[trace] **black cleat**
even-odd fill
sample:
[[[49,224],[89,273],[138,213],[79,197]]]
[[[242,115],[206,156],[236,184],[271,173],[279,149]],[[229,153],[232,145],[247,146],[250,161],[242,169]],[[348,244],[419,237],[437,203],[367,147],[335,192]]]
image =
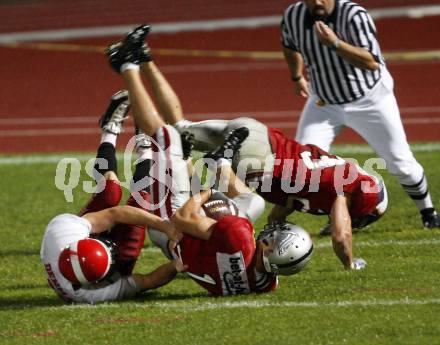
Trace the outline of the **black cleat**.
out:
[[[135,126],[135,137],[136,135],[135,142],[135,146],[136,150],[141,149],[151,149],[152,146],[151,137],[147,135],[136,125]]]
[[[150,28],[148,25],[141,25],[128,33],[124,40],[116,42],[108,47],[105,52],[111,66],[116,72],[120,73],[121,66],[126,63],[140,64],[140,63],[152,60],[148,46],[144,41],[149,32]]]
[[[122,90],[114,94],[111,98],[110,103],[107,109],[100,119],[99,124],[103,132],[106,132],[116,134],[120,134],[122,131],[122,127],[124,120],[128,118],[127,114],[129,110],[130,104],[129,105],[128,91]]]
[[[423,226],[428,229],[436,229],[434,228],[440,229],[440,218],[439,216],[434,209],[430,208],[431,209],[426,209],[421,211],[422,217]]]
[[[139,64],[146,62],[149,62],[153,60],[150,49],[147,43],[143,43],[143,44],[139,50],[135,51],[136,57],[138,61]]]
[[[142,24],[134,29],[128,33],[124,41],[125,42],[129,42],[138,46],[139,48],[144,42],[146,37],[149,33],[151,27],[147,24]]]
[[[240,148],[243,141],[248,137],[249,133],[249,129],[245,127],[241,127],[231,131],[228,135],[223,144],[216,149],[205,154],[204,157],[205,159],[210,158],[216,161],[221,158],[225,158],[231,160],[232,160],[234,156]]]

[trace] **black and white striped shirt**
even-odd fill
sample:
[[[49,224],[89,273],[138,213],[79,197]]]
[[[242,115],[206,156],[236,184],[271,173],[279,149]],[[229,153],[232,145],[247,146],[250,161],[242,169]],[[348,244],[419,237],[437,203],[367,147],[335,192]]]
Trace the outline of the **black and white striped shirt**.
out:
[[[306,66],[312,89],[321,99],[330,104],[342,104],[351,102],[364,96],[368,90],[372,89],[381,78],[381,69],[373,71],[358,68],[350,64],[340,57],[335,51],[320,43],[313,30],[314,20],[304,3],[301,1],[289,6],[284,13],[281,23],[281,39],[284,46],[301,54]],[[352,45],[365,48],[372,53],[378,63],[385,65],[376,36],[376,30],[373,20],[364,8],[348,0],[335,0],[335,8],[326,23],[336,34],[342,40]]]

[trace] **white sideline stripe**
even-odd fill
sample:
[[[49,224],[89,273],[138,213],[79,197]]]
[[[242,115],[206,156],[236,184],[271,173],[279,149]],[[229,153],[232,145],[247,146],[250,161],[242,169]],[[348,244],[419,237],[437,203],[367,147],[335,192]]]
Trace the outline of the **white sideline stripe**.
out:
[[[400,7],[392,8],[374,9],[369,11],[370,15],[375,19],[392,18],[400,17],[419,18],[426,16],[435,16],[440,15],[440,5],[427,5],[425,6],[416,6]]]
[[[67,135],[95,135],[101,131],[97,127],[87,128],[81,127],[83,128],[64,128],[42,129],[24,129],[4,130],[0,130],[0,138],[13,137],[41,137]],[[403,124],[420,125],[435,124],[440,123],[440,118],[436,117],[426,117],[422,118],[418,117],[419,118],[406,118],[402,119]],[[280,129],[293,129],[297,127],[298,121],[270,121],[264,121],[272,127]],[[125,131],[128,133],[134,133],[132,128]],[[188,119],[192,119],[189,115]]]
[[[97,125],[97,116],[66,117],[60,116],[58,117],[48,117],[4,118],[0,119],[0,126],[12,125],[23,126],[34,124],[46,125],[47,124],[83,124],[85,123]],[[186,114],[186,118],[190,120],[222,119],[231,119],[239,117],[265,118],[269,117],[298,117],[301,111],[297,110],[287,110],[285,111],[241,112],[219,113],[204,113]],[[425,113],[435,113],[435,111],[419,111]],[[129,120],[128,125],[133,122]],[[440,107],[438,107],[438,112],[440,112]]]
[[[416,299],[404,298],[406,299],[391,299],[347,300],[331,302],[315,301],[304,302],[296,301],[288,301],[280,302],[267,300],[226,302],[199,302],[195,305],[191,305],[183,303],[172,303],[155,302],[135,303],[125,304],[115,303],[92,305],[83,305],[85,304],[44,307],[40,307],[46,309],[55,309],[59,310],[66,309],[88,309],[93,308],[112,309],[134,308],[147,309],[156,308],[172,310],[179,309],[183,311],[190,312],[209,310],[248,308],[252,309],[265,308],[331,308],[370,307],[399,306],[405,306],[436,305],[440,304],[440,298]],[[17,309],[27,308],[25,306],[18,306]]]
[[[237,18],[215,20],[176,22],[153,23],[153,33],[171,33],[197,31],[207,31],[227,29],[248,28],[256,28],[270,26],[278,26],[281,18],[281,12],[280,15]],[[87,38],[113,36],[118,36],[126,33],[139,24],[128,25],[95,27],[73,29],[51,30],[20,32],[0,34],[0,43],[7,43],[21,41],[34,41],[38,40],[51,41],[80,38]],[[425,16],[433,16],[440,15],[440,5],[428,5],[426,6],[416,6],[389,8],[373,9],[369,11],[373,18],[377,19],[401,17],[418,18]]]
[[[202,113],[186,114],[186,117],[191,120],[222,119],[231,119],[239,117],[265,118],[278,117],[283,117],[294,118],[299,117],[301,110],[292,109],[293,110],[267,111],[252,111],[230,112]],[[24,126],[32,124],[39,124],[43,125],[48,124],[78,124],[89,123],[98,124],[98,116],[82,116],[74,117],[58,116],[56,117],[31,117],[19,118],[15,117],[9,118],[0,118],[0,126],[5,125],[11,125]],[[436,114],[440,113],[440,106],[434,106],[430,107],[404,107],[400,108],[401,114],[416,114],[420,113],[427,114]],[[406,118],[406,120],[412,121],[418,118]],[[131,118],[129,118],[127,124],[133,123],[132,122]],[[436,119],[438,117],[431,117]]]
[[[0,157],[0,165],[15,165],[26,164],[30,165],[35,164],[56,163],[65,158],[75,158],[82,162],[87,161],[94,158],[93,154],[74,154],[64,153],[66,154],[46,155],[41,156],[37,155],[24,155],[5,157]],[[366,145],[336,145],[331,151],[332,153],[340,155],[359,154],[370,154],[375,152],[368,146]],[[440,143],[425,143],[423,144],[412,144],[410,145],[413,152],[435,152],[440,151]],[[123,159],[123,154],[119,153],[118,152],[117,157],[119,160]]]
[[[36,129],[14,130],[0,130],[0,138],[5,137],[44,137],[48,136],[79,135],[87,135],[96,134],[101,131],[96,127],[92,128],[86,128],[69,128],[47,129]]]

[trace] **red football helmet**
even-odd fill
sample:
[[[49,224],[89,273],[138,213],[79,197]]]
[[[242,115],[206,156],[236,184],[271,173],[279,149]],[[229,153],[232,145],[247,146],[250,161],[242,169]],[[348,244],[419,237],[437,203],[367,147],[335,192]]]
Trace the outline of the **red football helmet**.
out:
[[[60,254],[58,262],[59,268],[63,276],[68,280],[74,284],[88,285],[100,281],[110,274],[114,265],[114,246],[110,241],[92,238],[85,238],[66,246]]]

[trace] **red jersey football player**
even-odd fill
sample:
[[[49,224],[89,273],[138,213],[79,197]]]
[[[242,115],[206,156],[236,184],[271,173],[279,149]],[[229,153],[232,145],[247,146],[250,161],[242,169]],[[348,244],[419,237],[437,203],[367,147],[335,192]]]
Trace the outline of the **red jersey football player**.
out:
[[[352,228],[361,228],[379,219],[386,209],[387,205],[387,194],[383,182],[373,176],[368,174],[355,164],[344,160],[334,155],[329,154],[313,145],[302,145],[295,141],[287,138],[278,130],[270,128],[252,119],[244,118],[230,121],[233,125],[246,123],[248,127],[240,127],[232,131],[236,136],[245,137],[239,150],[232,144],[228,144],[228,137],[221,146],[205,155],[205,158],[211,158],[215,160],[221,165],[224,160],[225,153],[229,147],[228,155],[232,157],[235,153],[248,165],[251,154],[254,162],[264,164],[263,169],[255,169],[258,164],[253,165],[254,171],[243,176],[249,186],[253,184],[259,194],[266,200],[275,204],[269,216],[269,222],[280,221],[285,221],[286,217],[295,210],[320,215],[329,215],[333,247],[336,254],[346,268],[357,269],[363,269],[366,265],[365,260],[352,258]],[[260,135],[263,128],[266,128],[267,145],[266,150],[273,153],[266,156],[263,163],[263,157],[256,157],[256,146],[262,151],[264,146],[262,139],[257,146],[252,140],[257,137],[265,137]],[[236,170],[243,170],[239,163]]]
[[[279,132],[251,118],[240,118],[228,121],[224,120],[210,120],[198,122],[192,122],[184,118],[180,101],[172,88],[152,60],[149,48],[144,40],[148,32],[148,26],[142,26],[134,30],[138,34],[129,36],[122,42],[118,43],[109,52],[109,57],[113,67],[119,72],[124,71],[123,75],[129,89],[137,95],[145,94],[132,89],[133,83],[130,70],[141,70],[148,81],[152,84],[155,95],[161,94],[159,105],[164,122],[172,125],[181,133],[188,132],[195,137],[194,149],[205,152],[220,147],[231,131],[244,127],[248,130],[246,138],[234,158],[232,166],[237,175],[267,200],[276,203],[269,217],[269,221],[283,221],[294,209],[315,214],[326,214],[330,216],[330,229],[334,251],[345,267],[349,269],[363,269],[366,265],[366,261],[352,258],[352,227],[363,227],[376,220],[385,212],[387,205],[387,195],[383,183],[373,176],[364,172],[356,165],[329,154],[312,145],[301,145],[297,142],[289,139]],[[152,135],[151,126],[143,120],[151,117],[141,117],[138,123],[148,134]],[[227,151],[210,156],[216,160]],[[173,132],[170,125],[165,127],[169,133]],[[138,106],[137,96],[133,105]],[[158,124],[156,116],[153,121]],[[228,157],[233,157],[232,151]]]
[[[275,223],[263,229],[255,242],[253,226],[248,219],[232,215],[226,215],[217,220],[201,215],[200,210],[203,204],[211,198],[212,189],[193,196],[181,209],[177,210],[172,219],[177,229],[185,229],[185,233],[180,243],[174,248],[173,253],[174,258],[181,258],[183,263],[187,267],[187,274],[200,285],[214,296],[269,292],[276,288],[278,283],[277,275],[291,275],[296,273],[304,267],[310,259],[313,251],[313,245],[308,233],[298,226],[286,223]]]

